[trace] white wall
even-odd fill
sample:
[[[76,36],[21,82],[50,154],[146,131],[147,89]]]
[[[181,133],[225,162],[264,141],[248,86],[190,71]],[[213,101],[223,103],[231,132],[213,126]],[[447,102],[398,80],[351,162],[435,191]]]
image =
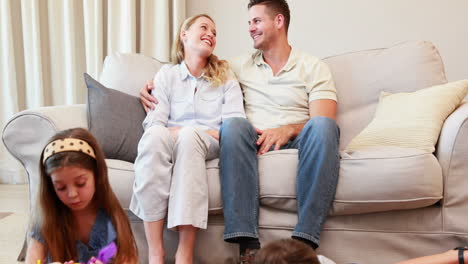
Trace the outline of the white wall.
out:
[[[425,40],[433,42],[438,48],[445,63],[447,76],[450,81],[468,78],[468,0],[289,0],[291,12],[290,41],[293,46],[308,52],[319,57],[324,57],[357,50],[386,47],[408,40]],[[222,58],[228,58],[251,50],[252,42],[248,34],[247,0],[187,0],[187,15],[206,13],[212,16],[216,22],[218,34],[218,45],[215,53]]]

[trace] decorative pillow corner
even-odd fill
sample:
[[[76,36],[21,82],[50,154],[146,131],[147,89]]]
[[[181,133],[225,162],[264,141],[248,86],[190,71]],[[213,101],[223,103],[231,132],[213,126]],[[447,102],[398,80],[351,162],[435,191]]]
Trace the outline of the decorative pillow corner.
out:
[[[116,90],[107,88],[86,73],[84,75],[85,82],[88,89],[87,100],[86,104],[89,130],[96,138],[103,150],[106,158],[128,161],[133,163],[136,160],[138,143],[143,133],[142,123],[146,115],[146,113],[138,98]]]
[[[423,89],[410,93],[399,93],[393,94],[385,92],[381,92],[379,103],[374,118],[366,128],[352,140],[346,148],[344,152],[349,152],[354,151],[382,146],[393,146],[419,149],[430,153],[434,152],[437,141],[442,127],[445,120],[460,104],[468,92],[468,80],[461,80],[431,87]]]

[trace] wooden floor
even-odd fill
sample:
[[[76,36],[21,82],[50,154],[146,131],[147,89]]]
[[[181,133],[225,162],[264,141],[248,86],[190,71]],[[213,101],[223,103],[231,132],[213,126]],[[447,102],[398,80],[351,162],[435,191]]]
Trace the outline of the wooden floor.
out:
[[[16,261],[16,259],[22,247],[26,232],[28,223],[28,185],[4,185],[0,184],[0,264],[4,264],[21,263]]]

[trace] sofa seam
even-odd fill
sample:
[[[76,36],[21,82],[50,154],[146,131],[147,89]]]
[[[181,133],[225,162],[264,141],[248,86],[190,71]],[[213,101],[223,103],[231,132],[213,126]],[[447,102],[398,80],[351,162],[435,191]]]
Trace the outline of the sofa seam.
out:
[[[436,196],[430,197],[432,196],[425,196],[427,197],[416,198],[397,200],[378,200],[374,201],[370,200],[369,201],[363,200],[350,201],[342,200],[334,200],[334,202],[343,203],[353,204],[354,203],[358,204],[363,203],[370,203],[368,202],[377,203],[384,203],[393,202],[412,201],[431,200],[436,199],[440,199],[444,196]]]
[[[446,73],[445,68],[445,64],[439,51],[435,45],[431,42],[427,41],[423,41],[423,42],[431,44],[439,60],[442,64],[443,68],[442,69],[443,78],[445,79],[445,83],[447,83],[448,82]]]
[[[297,196],[293,195],[280,195],[268,194],[266,195],[260,195],[259,197],[260,199],[265,198],[283,198],[292,199],[296,199]]]
[[[452,232],[447,232],[439,231],[441,232],[421,231],[408,231],[386,230],[377,230],[379,229],[373,230],[360,229],[354,228],[356,229],[350,228],[343,228],[323,227],[322,232],[326,231],[335,232],[343,231],[344,232],[352,232],[375,233],[379,233],[402,234],[413,234],[436,235],[461,235],[468,236],[468,233]],[[283,229],[292,230],[294,229],[294,227],[278,226],[261,225],[258,227],[265,229],[285,230]]]
[[[450,156],[447,168],[447,174],[445,178],[443,180],[448,179],[448,175],[450,174],[452,162],[452,158],[455,150],[455,146],[460,134],[460,129],[458,129],[455,138],[452,143]],[[444,230],[445,230],[445,219],[446,207],[445,203],[442,203],[442,210],[443,212],[441,218],[441,222],[442,226],[441,229]],[[467,118],[465,118],[461,124],[460,127],[461,128],[466,124],[467,120]],[[447,183],[446,185],[444,181],[444,194],[446,193],[447,187]]]
[[[426,200],[441,199],[444,197],[442,196],[424,196],[426,197],[414,198],[397,200],[393,199],[394,200],[355,200],[351,201],[345,200],[338,200],[334,199],[333,202],[342,203],[346,203],[350,204],[357,203],[355,204],[364,203],[370,203],[368,202],[377,203],[397,202],[408,201],[415,201]],[[267,198],[281,198],[292,199],[296,200],[296,196],[287,195],[281,196],[275,195],[262,195],[261,194],[260,199]]]
[[[280,155],[297,155],[297,149],[283,149],[283,150],[279,150],[269,151],[258,158],[261,159],[265,156]],[[292,154],[290,150],[296,150]],[[287,151],[283,151],[285,150],[289,150]]]
[[[130,172],[134,172],[135,171],[131,169],[119,168],[114,167],[107,165],[108,169],[112,169],[122,171]]]
[[[28,112],[24,113],[21,113],[15,116],[6,123],[2,131],[2,141],[4,145],[7,149],[16,159],[22,163],[23,167],[25,167],[23,163],[21,162],[17,156],[18,156],[18,153],[12,150],[5,144],[5,140],[4,135],[5,135],[5,131],[9,125],[9,124],[22,117],[27,116],[35,116],[45,120],[50,123],[53,127],[55,131],[57,131],[57,127],[55,126],[54,122],[47,117],[41,114],[36,113],[32,112]]]
[[[349,160],[353,161],[366,160],[393,160],[407,158],[412,158],[420,156],[424,156],[429,155],[434,156],[433,154],[428,152],[423,152],[425,153],[413,154],[404,156],[396,157],[389,157],[371,158],[341,158],[341,160]],[[416,149],[414,148],[409,148],[412,149]],[[348,152],[344,152],[347,153],[349,156]]]
[[[437,235],[468,235],[468,233],[452,232],[442,232],[444,231],[438,232],[418,231],[402,231],[382,230],[374,230],[354,229],[333,228],[324,228],[324,231],[341,231],[358,232],[379,233],[383,233],[400,234],[404,233],[409,234],[416,234]]]
[[[431,155],[433,156],[433,153],[426,152],[415,154],[414,154],[396,157],[385,157],[377,158],[373,157],[367,158],[343,158],[342,156],[340,160],[349,160],[353,161],[366,160],[378,160],[383,159],[388,160],[397,159],[410,158],[422,156]],[[263,155],[269,156],[274,155],[292,155],[294,156],[298,154],[296,153],[282,152],[271,151]],[[348,152],[342,151],[343,152],[344,152],[349,155]],[[413,149],[415,148],[411,148],[409,149]]]
[[[349,55],[366,51],[380,51],[390,49],[395,47],[405,45],[403,44],[418,42],[430,44],[432,47],[436,47],[435,46],[432,42],[428,41],[408,40],[404,41],[401,41],[389,46],[385,47],[371,49],[361,50],[356,50],[342,53],[334,55],[323,57],[322,60],[332,59],[332,58]],[[445,72],[445,64],[444,67],[444,78],[446,81]],[[439,59],[442,61],[440,54],[438,54]],[[437,47],[436,49],[437,53],[438,53]]]
[[[131,169],[121,168],[117,166],[113,166],[107,165],[108,169],[120,170],[121,171],[134,172],[134,169]],[[218,169],[220,168],[214,167],[207,167],[207,171],[209,169]],[[114,159],[105,159],[108,160],[116,160]],[[135,162],[131,163],[134,164],[134,163]]]

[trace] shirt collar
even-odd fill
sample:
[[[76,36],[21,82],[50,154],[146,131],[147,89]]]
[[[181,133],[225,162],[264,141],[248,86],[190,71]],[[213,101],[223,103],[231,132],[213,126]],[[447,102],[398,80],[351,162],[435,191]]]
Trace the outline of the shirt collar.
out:
[[[179,65],[180,72],[180,76],[181,80],[185,80],[186,78],[190,77],[194,79],[199,79],[204,77],[204,73],[198,78],[193,76],[190,72],[187,66],[183,60]]]
[[[263,52],[261,50],[257,50],[253,55],[253,59],[255,64],[258,66],[262,65],[266,65],[266,63],[263,58]]]
[[[289,71],[296,65],[297,61],[296,56],[297,56],[295,50],[292,48],[287,62],[283,68],[282,67],[282,71]],[[264,61],[263,56],[263,52],[260,50],[256,50],[258,51],[254,53],[253,58],[254,62],[257,66],[264,65],[269,65]]]
[[[191,75],[184,61],[182,61],[179,66],[180,72],[180,76],[181,80],[184,80],[190,76],[191,76]]]
[[[296,52],[292,47],[291,50],[288,60],[286,64],[283,68],[283,71],[289,71],[295,66],[297,62],[297,57]]]

